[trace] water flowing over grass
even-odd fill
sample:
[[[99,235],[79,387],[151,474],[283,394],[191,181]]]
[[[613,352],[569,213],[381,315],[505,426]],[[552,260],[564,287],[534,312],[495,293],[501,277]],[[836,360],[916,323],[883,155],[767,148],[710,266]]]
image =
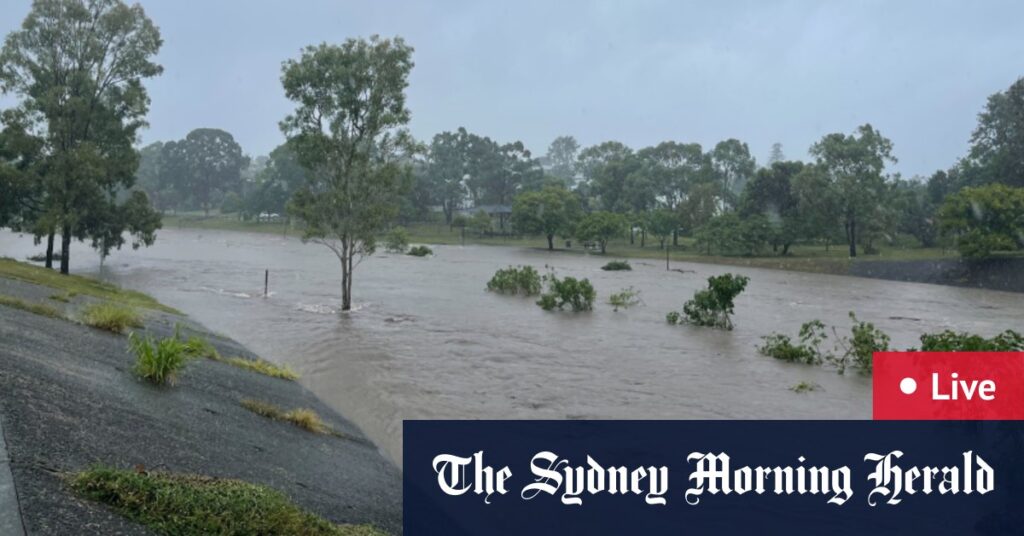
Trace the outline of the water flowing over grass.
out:
[[[107,505],[126,517],[140,523],[158,534],[182,536],[205,536],[255,534],[276,534],[321,536],[383,536],[382,532],[369,525],[338,525],[299,507],[283,494],[271,488],[238,480],[222,479],[196,475],[148,472],[96,467],[70,476],[70,487],[81,496]]]

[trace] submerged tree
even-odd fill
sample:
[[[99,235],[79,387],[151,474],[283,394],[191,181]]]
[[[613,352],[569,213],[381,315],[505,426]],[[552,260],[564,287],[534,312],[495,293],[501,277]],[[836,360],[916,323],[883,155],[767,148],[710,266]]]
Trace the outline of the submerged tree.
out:
[[[297,103],[297,109],[280,124],[303,167],[309,170],[309,178],[293,195],[288,209],[305,224],[303,239],[324,245],[336,254],[342,265],[342,310],[351,310],[353,271],[359,260],[375,251],[375,239],[397,215],[400,194],[410,174],[407,155],[414,149],[414,143],[404,127],[411,117],[404,98],[412,65],[412,49],[400,38],[382,39],[375,36],[368,39],[350,39],[340,45],[323,44],[306,48],[299,59],[286,61],[283,66],[282,82],[287,97]]]

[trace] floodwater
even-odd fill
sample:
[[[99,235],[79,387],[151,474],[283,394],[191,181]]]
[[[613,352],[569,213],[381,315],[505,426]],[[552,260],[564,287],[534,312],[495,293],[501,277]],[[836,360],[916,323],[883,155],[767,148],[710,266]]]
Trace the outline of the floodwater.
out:
[[[777,330],[794,336],[803,322],[816,318],[849,333],[848,310],[888,332],[896,349],[916,345],[919,334],[948,328],[990,334],[1024,325],[1024,300],[1020,294],[869,279],[675,262],[671,272],[658,260],[634,260],[632,272],[602,272],[605,258],[496,246],[436,247],[432,258],[377,254],[356,267],[354,286],[355,311],[340,315],[340,264],[327,248],[276,235],[167,229],[151,249],[115,251],[100,271],[97,255],[82,243],[75,246],[71,268],[147,292],[216,331],[230,336],[266,358],[298,370],[305,385],[355,423],[400,466],[402,419],[448,418],[493,419],[870,419],[870,380],[854,373],[841,376],[829,369],[780,362],[756,353],[760,337]],[[483,290],[494,270],[512,264],[550,265],[558,274],[591,278],[600,301],[591,313],[544,312],[529,299],[496,295]],[[667,325],[664,317],[706,284],[706,277],[728,271],[750,276],[749,288],[737,299],[734,331]],[[5,232],[0,233],[0,254],[21,259],[42,249],[29,238]],[[643,304],[617,313],[606,303],[608,295],[630,285],[640,291]],[[819,384],[819,391],[797,394],[789,388],[802,381]],[[262,298],[265,269],[269,271],[270,297]]]

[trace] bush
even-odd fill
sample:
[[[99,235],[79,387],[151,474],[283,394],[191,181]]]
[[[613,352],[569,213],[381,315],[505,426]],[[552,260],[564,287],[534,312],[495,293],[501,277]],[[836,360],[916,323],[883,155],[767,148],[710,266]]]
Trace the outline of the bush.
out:
[[[678,324],[682,321],[682,317],[680,313],[675,311],[672,311],[666,314],[666,320],[669,324],[674,325]]]
[[[764,342],[758,349],[762,354],[785,361],[816,365],[822,364],[827,358],[820,350],[820,345],[827,337],[824,324],[818,320],[813,320],[802,325],[799,335],[801,344],[794,345],[788,336],[776,333],[762,338]]]
[[[404,228],[396,226],[385,236],[385,247],[386,251],[394,253],[401,253],[405,252],[409,244],[409,237],[407,232]]]
[[[156,341],[151,337],[144,338],[132,333],[129,337],[129,347],[136,357],[135,371],[140,377],[158,385],[172,385],[176,383],[179,371],[183,369],[190,358],[185,350],[185,345],[175,337],[166,338]]]
[[[605,271],[627,271],[631,270],[631,266],[628,261],[624,260],[619,261],[611,261],[604,265],[601,269]]]
[[[854,325],[851,330],[852,337],[844,337],[839,340],[839,345],[843,351],[842,355],[833,357],[832,361],[838,368],[838,373],[843,374],[847,368],[851,366],[863,374],[870,374],[872,370],[872,359],[873,353],[887,351],[889,347],[890,337],[870,323],[858,321],[854,313],[850,311],[849,316]]]
[[[82,320],[86,325],[120,334],[125,332],[130,327],[142,327],[141,316],[134,308],[109,302],[89,304],[82,312]]]
[[[613,294],[609,297],[609,302],[614,308],[616,312],[621,308],[625,309],[641,303],[639,296],[640,292],[632,287],[630,287]]]
[[[379,536],[383,534],[369,525],[336,525],[295,505],[283,494],[268,487],[235,480],[220,479],[195,475],[185,475],[97,467],[72,475],[69,486],[79,495],[106,505],[123,515],[147,527],[157,534],[171,534],[183,536],[259,534],[280,534],[318,536]]]
[[[407,253],[409,255],[420,257],[424,257],[433,254],[432,249],[427,246],[423,245],[418,245],[420,246],[415,246],[409,249]]]
[[[537,304],[545,310],[563,309],[568,304],[574,312],[587,311],[591,310],[597,293],[588,279],[578,279],[571,277],[559,278],[552,273],[543,277],[548,286],[546,293],[542,294]]]
[[[968,351],[993,352],[1024,351],[1024,336],[1012,330],[1008,330],[990,339],[977,335],[964,332],[957,333],[949,330],[940,333],[932,334],[925,334],[920,337],[922,345],[921,351]]]
[[[498,270],[487,284],[487,290],[505,294],[519,294],[527,296],[531,296],[540,294],[542,285],[541,277],[533,267],[529,266],[521,266],[517,268],[510,266],[507,268]]]
[[[734,309],[733,301],[745,288],[749,281],[748,277],[729,273],[718,276],[713,276],[708,279],[708,289],[697,291],[692,299],[684,304],[682,315],[676,315],[674,323],[671,315],[667,316],[668,322],[674,324],[685,318],[687,322],[700,326],[714,327],[731,330],[733,326],[730,318]]]

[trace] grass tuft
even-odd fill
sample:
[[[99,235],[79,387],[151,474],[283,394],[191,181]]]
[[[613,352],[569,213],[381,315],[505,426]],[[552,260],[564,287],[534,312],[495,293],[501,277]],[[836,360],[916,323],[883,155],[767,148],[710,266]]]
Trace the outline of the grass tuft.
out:
[[[136,357],[135,371],[140,377],[158,385],[174,385],[180,372],[188,362],[189,356],[185,351],[185,345],[175,337],[164,338],[158,341],[148,336],[144,338],[132,332],[129,336],[129,347]]]
[[[299,379],[300,375],[287,367],[279,366],[262,359],[248,359],[240,357],[233,357],[220,360],[231,365],[269,376],[292,381]]]
[[[285,495],[269,487],[236,480],[211,478],[206,476],[125,470],[102,467],[95,467],[70,476],[70,486],[79,495],[109,506],[126,517],[138,522],[159,534],[186,536],[212,535],[269,534],[323,536],[382,536],[382,532],[369,525],[337,525],[296,505]]]
[[[317,413],[310,409],[300,408],[286,411],[279,407],[269,403],[251,399],[244,399],[239,402],[243,407],[261,416],[275,420],[287,422],[311,432],[323,434],[340,435],[325,424]]]
[[[56,309],[50,306],[45,304],[29,302],[22,299],[0,294],[0,306],[5,306],[22,310],[39,315],[54,318],[63,319],[64,315]]]
[[[83,323],[96,328],[120,334],[125,332],[131,327],[142,327],[141,315],[132,307],[109,302],[89,304],[83,311],[81,317]]]

